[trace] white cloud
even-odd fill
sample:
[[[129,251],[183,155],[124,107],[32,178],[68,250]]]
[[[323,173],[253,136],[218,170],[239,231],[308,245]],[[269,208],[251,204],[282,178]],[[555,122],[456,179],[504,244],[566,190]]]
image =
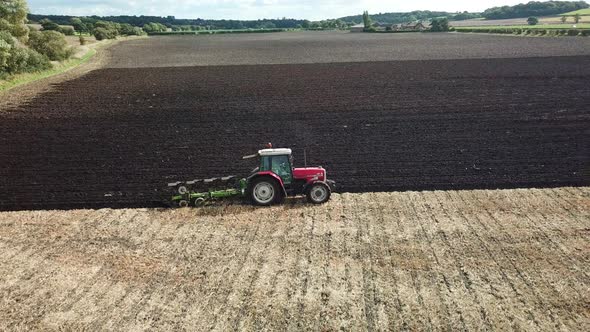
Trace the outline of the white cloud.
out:
[[[40,14],[83,15],[146,15],[167,16],[172,15],[178,18],[244,19],[277,18],[284,17],[317,20],[360,14],[363,10],[367,10],[371,13],[408,11],[417,10],[462,11],[481,11],[492,6],[513,5],[526,0],[446,0],[398,1],[360,0],[356,1],[336,0],[317,1],[311,0],[171,0],[136,0],[128,1],[106,0],[28,0],[31,13]]]

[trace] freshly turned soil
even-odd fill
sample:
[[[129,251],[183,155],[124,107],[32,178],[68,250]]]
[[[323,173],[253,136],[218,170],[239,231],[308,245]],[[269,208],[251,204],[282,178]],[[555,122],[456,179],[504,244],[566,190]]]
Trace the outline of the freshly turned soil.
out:
[[[453,33],[355,33],[331,32],[300,32],[268,34],[179,36],[162,36],[123,43],[112,48],[113,59],[108,66],[121,68],[150,67],[191,66],[262,64],[291,64],[314,63],[426,60],[513,58],[590,55],[590,38],[538,38],[503,35]]]
[[[167,182],[225,175],[246,175],[253,165],[239,159],[262,147],[264,142],[271,142],[277,147],[293,147],[297,165],[303,164],[303,148],[307,149],[308,165],[323,165],[342,192],[486,188],[545,187],[588,185],[588,161],[590,86],[590,56],[517,59],[488,59],[281,65],[257,65],[155,68],[111,68],[96,70],[80,78],[60,84],[21,107],[2,113],[0,125],[1,186],[0,201],[2,210],[48,208],[152,206],[160,202]]]

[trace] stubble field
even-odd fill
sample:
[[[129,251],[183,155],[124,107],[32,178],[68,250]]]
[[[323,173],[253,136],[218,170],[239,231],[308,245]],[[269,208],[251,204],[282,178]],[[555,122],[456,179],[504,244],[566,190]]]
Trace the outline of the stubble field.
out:
[[[308,163],[326,166],[329,176],[337,181],[341,191],[353,192],[409,190],[577,186],[589,184],[588,169],[590,84],[590,41],[583,38],[542,39],[448,34],[416,34],[386,35],[326,33],[289,33],[267,36],[216,36],[148,38],[121,43],[111,50],[108,66],[62,84],[26,103],[0,110],[0,187],[0,210],[105,207],[144,207],[160,205],[166,182],[230,175],[244,176],[253,166],[239,161],[241,156],[252,153],[267,142],[294,149],[297,162],[303,164],[303,149],[307,149]]]
[[[0,213],[0,329],[77,330],[275,330],[279,331],[470,330],[589,330],[590,324],[589,262],[590,258],[590,188],[578,188],[484,191],[451,191],[388,193],[338,194],[325,206],[311,206],[296,200],[268,209],[249,208],[239,205],[220,205],[206,208],[170,210],[141,209],[8,212]]]

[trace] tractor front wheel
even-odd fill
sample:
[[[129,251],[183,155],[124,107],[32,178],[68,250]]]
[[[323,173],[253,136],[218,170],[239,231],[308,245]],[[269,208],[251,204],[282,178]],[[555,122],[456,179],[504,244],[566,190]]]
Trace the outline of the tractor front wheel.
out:
[[[318,182],[311,185],[307,191],[306,195],[308,201],[314,204],[321,204],[326,202],[330,199],[331,191],[328,185],[322,182]]]
[[[249,195],[253,204],[263,206],[267,206],[272,204],[277,201],[281,194],[277,182],[273,179],[263,177],[253,180],[249,188]]]

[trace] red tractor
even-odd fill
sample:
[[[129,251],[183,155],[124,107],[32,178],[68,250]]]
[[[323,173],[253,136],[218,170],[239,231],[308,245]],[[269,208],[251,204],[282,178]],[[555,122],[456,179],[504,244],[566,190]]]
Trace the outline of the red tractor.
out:
[[[322,167],[313,167],[293,168],[291,149],[283,148],[274,149],[269,147],[268,149],[259,150],[257,154],[244,157],[244,159],[260,157],[260,166],[253,170],[252,174],[246,179],[245,195],[256,205],[269,205],[280,201],[288,196],[305,195],[310,203],[320,204],[329,200],[331,193],[335,186],[335,182],[327,179],[326,174],[326,170]]]
[[[190,189],[189,187],[199,183],[210,185],[218,180],[217,178],[182,182],[168,183],[170,187],[176,187],[176,193],[172,198],[173,205],[178,206],[200,205],[211,199],[239,196],[248,197],[253,204],[264,206],[282,202],[285,197],[292,196],[305,195],[308,201],[315,204],[322,204],[329,200],[332,192],[335,188],[335,182],[327,179],[324,167],[310,167],[294,168],[291,148],[266,148],[259,151],[255,154],[243,157],[243,159],[259,158],[259,164],[248,177],[240,180],[232,188],[199,190]],[[230,177],[220,179],[227,181],[236,178]]]

